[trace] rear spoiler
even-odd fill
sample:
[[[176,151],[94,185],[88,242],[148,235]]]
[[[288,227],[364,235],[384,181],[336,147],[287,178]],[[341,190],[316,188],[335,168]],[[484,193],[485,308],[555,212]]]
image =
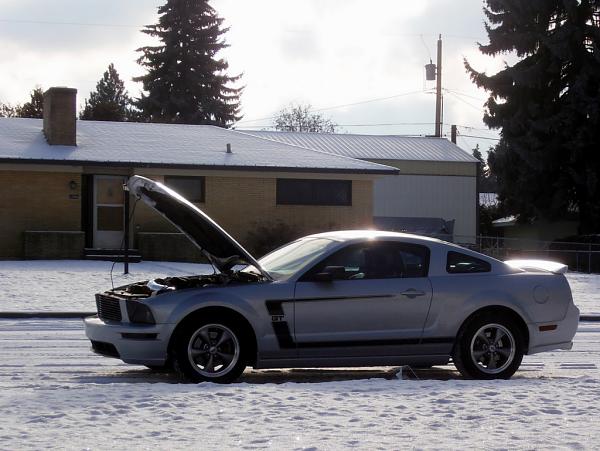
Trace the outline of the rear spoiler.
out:
[[[565,274],[568,270],[568,266],[564,264],[556,262],[541,260],[510,260],[503,262],[512,267],[520,269],[525,271],[542,272],[548,272],[556,274]]]

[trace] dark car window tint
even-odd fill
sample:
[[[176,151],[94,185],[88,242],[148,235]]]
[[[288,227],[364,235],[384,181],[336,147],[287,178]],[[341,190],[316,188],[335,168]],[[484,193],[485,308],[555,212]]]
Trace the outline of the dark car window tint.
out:
[[[448,252],[446,269],[448,273],[476,273],[489,272],[491,271],[491,267],[490,263],[478,258],[458,252],[452,251]]]
[[[351,245],[337,252],[320,263],[308,273],[304,280],[310,280],[314,274],[321,272],[328,266],[344,267],[344,280],[378,279],[418,277],[426,277],[428,272],[429,258],[429,249],[424,246],[410,244],[389,242],[385,243],[375,242],[373,243],[363,243],[356,245]]]

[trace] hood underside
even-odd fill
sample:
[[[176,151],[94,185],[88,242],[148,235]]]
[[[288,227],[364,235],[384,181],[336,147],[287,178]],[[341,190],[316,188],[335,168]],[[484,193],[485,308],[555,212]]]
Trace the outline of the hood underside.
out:
[[[164,217],[189,238],[202,252],[211,263],[221,272],[226,272],[236,265],[252,265],[266,277],[270,279],[269,275],[263,270],[255,259],[232,237],[214,221],[200,209],[171,189],[162,184],[138,175],[130,177],[127,185],[131,193],[137,197]]]

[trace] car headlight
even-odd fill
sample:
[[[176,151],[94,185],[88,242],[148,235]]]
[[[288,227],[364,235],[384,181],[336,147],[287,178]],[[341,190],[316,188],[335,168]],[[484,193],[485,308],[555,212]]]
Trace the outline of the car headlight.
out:
[[[155,320],[151,311],[149,307],[141,302],[133,301],[126,301],[128,316],[131,323],[151,324],[155,324]]]

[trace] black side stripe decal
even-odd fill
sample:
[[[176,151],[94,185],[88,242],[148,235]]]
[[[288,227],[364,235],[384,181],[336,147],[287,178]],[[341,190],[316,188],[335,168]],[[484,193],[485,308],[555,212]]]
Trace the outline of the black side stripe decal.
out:
[[[266,300],[266,307],[272,321],[272,325],[278,344],[281,349],[290,349],[297,348],[293,338],[287,321],[285,321],[285,314],[282,306],[283,302],[293,302],[293,300]]]
[[[419,338],[391,339],[383,340],[379,339],[355,341],[334,341],[297,343],[292,336],[288,323],[285,319],[285,315],[282,304],[285,302],[293,302],[292,298],[284,300],[266,300],[266,306],[267,310],[272,320],[272,326],[280,349],[306,348],[347,347],[372,346],[414,345],[421,344],[452,344],[454,341],[454,337],[433,337]]]
[[[346,300],[359,300],[369,298],[367,299],[376,298],[390,298],[396,296],[392,294],[374,295],[366,294],[367,295],[353,296],[342,296],[322,297],[304,298],[300,298],[296,299],[296,302],[315,301],[325,301]]]
[[[421,339],[417,338],[395,339],[388,339],[384,340],[380,339],[353,341],[338,341],[316,342],[312,342],[296,343],[298,348],[312,348],[335,347],[354,347],[377,346],[389,346],[412,345],[437,343],[442,344],[449,344],[453,343],[454,339],[453,337],[437,337],[433,338],[427,338]]]

